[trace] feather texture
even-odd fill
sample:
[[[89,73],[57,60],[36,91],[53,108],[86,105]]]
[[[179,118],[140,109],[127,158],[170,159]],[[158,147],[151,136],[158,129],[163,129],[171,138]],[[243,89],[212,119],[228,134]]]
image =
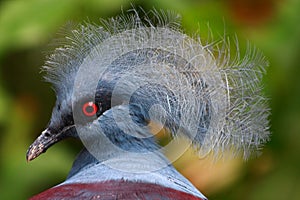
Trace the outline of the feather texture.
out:
[[[184,136],[188,138],[196,148],[200,156],[213,152],[217,154],[232,149],[234,154],[242,154],[246,159],[253,150],[257,150],[269,139],[268,122],[269,110],[266,104],[266,98],[261,95],[261,79],[268,63],[260,51],[252,47],[248,49],[244,56],[240,55],[238,44],[227,37],[222,38],[219,42],[203,45],[200,36],[190,37],[182,31],[179,14],[170,12],[152,11],[141,17],[136,10],[132,10],[128,13],[106,20],[101,20],[101,26],[86,23],[73,30],[70,35],[66,37],[66,44],[62,47],[58,48],[49,57],[43,69],[46,71],[46,80],[52,83],[59,99],[63,99],[70,95],[74,100],[86,96],[97,96],[96,93],[101,94],[98,98],[108,97],[112,107],[122,104],[136,104],[141,106],[144,111],[146,120],[161,124],[170,130],[173,137]],[[133,126],[135,121],[129,119],[128,123]],[[235,44],[232,52],[230,44]],[[100,91],[106,91],[105,95]],[[123,120],[128,120],[125,116]]]

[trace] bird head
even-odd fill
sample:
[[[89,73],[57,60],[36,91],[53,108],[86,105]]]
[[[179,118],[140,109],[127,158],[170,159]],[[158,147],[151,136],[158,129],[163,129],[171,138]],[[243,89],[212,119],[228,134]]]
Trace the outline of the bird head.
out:
[[[98,91],[94,92],[90,90],[85,90],[84,94],[77,95],[74,98],[74,77],[69,77],[68,74],[59,74],[65,77],[60,81],[64,82],[53,82],[55,91],[57,95],[56,103],[53,109],[51,118],[47,128],[43,131],[39,137],[31,144],[27,152],[26,158],[28,162],[34,159],[44,152],[50,147],[56,143],[66,138],[71,137],[79,138],[78,132],[76,128],[88,125],[98,119],[102,115],[104,111],[108,110],[111,106],[111,93],[109,89],[105,85],[103,81],[101,83],[101,87]]]
[[[76,137],[82,139],[79,129],[83,127],[87,133],[100,131],[97,127],[102,127],[111,141],[120,143],[129,142],[125,147],[129,149],[135,142],[142,146],[148,142],[143,142],[140,138],[123,135],[129,131],[142,134],[144,130],[138,129],[151,121],[156,122],[169,129],[173,137],[184,136],[202,153],[217,152],[235,148],[246,158],[253,149],[259,149],[262,143],[267,142],[269,133],[267,127],[268,110],[265,105],[266,101],[260,94],[260,81],[267,62],[261,52],[251,50],[241,59],[238,47],[235,58],[229,48],[229,39],[202,46],[200,37],[195,39],[188,36],[182,32],[178,14],[174,13],[161,13],[154,11],[142,19],[134,10],[133,13],[102,21],[103,26],[89,25],[81,25],[66,37],[66,45],[55,50],[48,60],[43,68],[47,73],[46,80],[52,83],[57,96],[57,100],[48,126],[29,148],[27,154],[27,161],[33,160],[55,143],[67,137]],[[112,110],[119,112],[117,118],[113,121]]]

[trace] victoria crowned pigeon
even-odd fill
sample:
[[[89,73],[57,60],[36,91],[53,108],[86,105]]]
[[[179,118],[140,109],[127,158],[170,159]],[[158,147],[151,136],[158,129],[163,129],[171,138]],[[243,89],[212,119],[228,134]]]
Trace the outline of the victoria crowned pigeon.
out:
[[[174,199],[207,199],[188,180],[178,173],[171,164],[177,158],[191,145],[199,155],[217,155],[228,150],[247,158],[252,151],[260,148],[268,139],[269,132],[267,127],[269,114],[265,98],[260,95],[260,83],[267,61],[259,51],[250,47],[243,57],[239,52],[238,43],[227,35],[217,42],[204,42],[198,35],[192,38],[181,31],[180,18],[175,12],[152,11],[141,16],[134,8],[127,13],[101,22],[101,26],[84,23],[67,35],[63,47],[56,48],[43,68],[46,72],[46,80],[52,83],[57,96],[57,100],[48,126],[29,148],[27,154],[27,160],[31,161],[47,150],[52,145],[68,137],[74,137],[80,139],[85,147],[77,157],[67,178],[64,182],[33,197],[32,199]],[[169,133],[171,138],[166,145],[158,145],[156,133],[162,129]],[[171,149],[178,149],[168,159],[163,155]],[[190,141],[187,145],[178,138],[185,138]],[[151,128],[151,123],[156,129]]]

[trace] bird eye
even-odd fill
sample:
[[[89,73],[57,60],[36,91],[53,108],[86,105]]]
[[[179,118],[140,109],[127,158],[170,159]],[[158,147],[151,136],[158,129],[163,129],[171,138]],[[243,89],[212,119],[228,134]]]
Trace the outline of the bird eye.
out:
[[[92,102],[87,102],[83,105],[82,110],[85,116],[89,117],[93,116],[97,113],[98,109],[98,107],[95,103],[91,101]]]

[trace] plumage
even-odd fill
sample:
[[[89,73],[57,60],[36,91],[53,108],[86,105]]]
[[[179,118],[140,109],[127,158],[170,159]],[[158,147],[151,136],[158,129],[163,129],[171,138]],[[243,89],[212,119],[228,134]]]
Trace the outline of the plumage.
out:
[[[180,18],[178,14],[153,11],[141,17],[135,9],[126,14],[103,21],[101,26],[86,24],[73,31],[71,35],[66,37],[67,42],[64,46],[56,49],[43,68],[47,73],[46,80],[52,83],[57,95],[57,99],[48,128],[36,140],[30,147],[27,153],[27,160],[33,160],[55,143],[67,137],[75,137],[81,140],[85,148],[76,159],[69,175],[65,182],[41,194],[35,198],[55,198],[76,196],[83,197],[106,199],[138,199],[184,199],[191,195],[197,200],[206,198],[187,180],[178,173],[171,165],[173,160],[167,160],[163,154],[169,144],[163,147],[159,146],[148,125],[153,122],[166,128],[175,140],[179,137],[187,137],[200,155],[205,155],[212,152],[217,154],[228,149],[247,158],[252,150],[258,150],[268,139],[268,110],[265,99],[260,93],[261,88],[260,83],[267,62],[263,55],[257,50],[249,48],[244,57],[241,56],[237,47],[235,57],[231,56],[229,39],[225,37],[220,42],[203,45],[200,38],[192,38],[183,33],[180,26]]]
[[[32,200],[39,199],[47,200],[58,199],[97,199],[114,200],[118,199],[137,200],[150,200],[154,199],[161,200],[175,200],[173,199],[182,200],[199,200],[199,198],[187,193],[179,191],[174,189],[162,187],[156,184],[148,184],[136,182],[116,181],[107,181],[107,182],[87,184],[82,183],[59,186],[50,189],[30,199]]]

